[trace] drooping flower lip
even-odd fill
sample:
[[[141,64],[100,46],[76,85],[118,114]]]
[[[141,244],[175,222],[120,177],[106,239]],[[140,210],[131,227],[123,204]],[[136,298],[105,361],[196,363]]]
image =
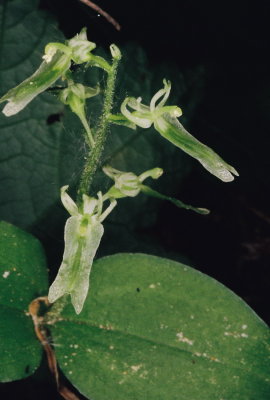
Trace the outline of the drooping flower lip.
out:
[[[48,63],[45,59],[36,72],[20,84],[6,93],[0,100],[0,102],[8,101],[2,112],[7,116],[15,115],[25,107],[37,96],[48,88],[62,76],[69,69],[71,62],[70,57],[66,54],[57,50]]]
[[[103,225],[97,221],[92,221],[90,216],[84,222],[81,216],[73,216],[67,219],[65,227],[65,248],[62,262],[56,278],[50,287],[48,295],[49,302],[53,303],[65,294],[70,294],[72,304],[77,314],[81,312],[89,290],[89,280],[92,264],[98,247],[104,232]]]
[[[202,143],[189,133],[177,119],[172,117],[168,114],[164,114],[161,118],[156,119],[154,123],[155,129],[165,138],[185,152],[200,162],[206,170],[224,182],[230,182],[234,180],[234,175],[239,176],[238,172],[232,166],[227,163],[216,153],[209,147]]]

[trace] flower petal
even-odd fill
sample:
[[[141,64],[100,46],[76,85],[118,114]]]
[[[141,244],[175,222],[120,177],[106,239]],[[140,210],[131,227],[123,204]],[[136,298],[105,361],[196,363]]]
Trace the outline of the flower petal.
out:
[[[98,200],[85,194],[83,194],[83,214],[93,215],[94,212],[97,206],[98,202]]]
[[[139,110],[138,112],[136,111],[132,113],[127,109],[127,105],[132,106],[132,101],[137,100],[133,98],[126,98],[121,105],[121,111],[124,116],[130,121],[135,124],[143,128],[148,128],[152,125],[153,121],[145,116],[145,119],[142,112],[141,116]]]
[[[151,177],[153,179],[158,179],[163,173],[163,169],[157,167],[150,170],[145,171],[144,173],[140,174],[138,178],[141,183],[146,179],[149,177]]]
[[[154,112],[155,108],[159,108],[163,106],[166,102],[169,96],[171,89],[171,82],[164,79],[163,82],[164,86],[165,87],[161,89],[155,94],[151,100],[150,105],[150,110]],[[156,102],[162,97],[163,95],[163,97],[157,106],[156,107]]]
[[[72,50],[72,59],[73,59],[75,63],[80,64],[89,61],[91,58],[91,51],[96,48],[96,44],[87,40],[86,28],[83,28],[80,33],[75,36],[69,40],[67,41],[68,45]]]
[[[62,187],[60,191],[61,195],[61,200],[64,206],[71,216],[78,216],[79,214],[78,208],[76,204],[72,199],[66,192],[67,191],[69,186],[67,185],[66,185]]]

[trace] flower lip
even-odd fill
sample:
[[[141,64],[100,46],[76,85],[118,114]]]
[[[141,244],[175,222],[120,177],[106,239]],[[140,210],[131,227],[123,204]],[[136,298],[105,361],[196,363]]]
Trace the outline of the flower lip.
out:
[[[190,134],[176,118],[171,117],[168,113],[157,119],[154,123],[155,128],[163,137],[188,154],[200,162],[206,170],[224,182],[229,182],[235,180],[233,175],[238,176],[238,172],[233,167],[227,163],[215,152],[209,147],[202,143]]]
[[[12,116],[16,114],[26,107],[34,98],[47,89],[63,75],[69,69],[71,62],[70,56],[58,50],[57,49],[49,62],[44,60],[36,72],[16,87],[11,89],[0,99],[0,103],[8,100],[8,102],[2,111],[6,116]]]

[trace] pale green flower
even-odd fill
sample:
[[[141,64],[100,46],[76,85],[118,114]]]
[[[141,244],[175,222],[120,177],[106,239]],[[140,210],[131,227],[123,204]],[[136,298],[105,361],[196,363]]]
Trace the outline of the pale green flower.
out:
[[[112,198],[133,197],[137,196],[141,190],[141,184],[146,178],[150,177],[154,179],[158,179],[162,175],[163,171],[161,168],[155,168],[147,171],[138,176],[131,172],[123,172],[109,166],[105,166],[107,167],[103,167],[103,172],[108,176],[116,182],[107,193],[102,198]]]
[[[208,214],[209,210],[204,208],[200,208],[191,206],[184,203],[179,200],[169,196],[164,195],[143,184],[144,180],[148,178],[157,179],[163,174],[163,170],[160,168],[155,168],[146,171],[138,176],[131,172],[126,172],[120,171],[109,166],[103,167],[103,172],[112,179],[113,179],[115,183],[103,197],[103,200],[112,198],[116,199],[126,197],[135,197],[141,192],[147,195],[157,198],[169,201],[178,207],[187,209],[192,210],[200,214]]]
[[[0,100],[0,102],[8,101],[3,110],[3,113],[7,116],[15,115],[28,105],[34,98],[54,84],[59,78],[64,78],[71,65],[71,60],[77,64],[88,62],[92,65],[105,69],[107,72],[112,67],[101,57],[93,55],[91,52],[96,46],[94,42],[87,41],[86,28],[83,28],[81,32],[64,44],[60,43],[48,43],[45,48],[45,53],[42,58],[44,60],[36,72],[17,86],[8,91]],[[86,88],[86,98],[89,97],[89,90]]]
[[[81,313],[89,288],[89,280],[92,263],[104,232],[103,221],[116,205],[116,200],[112,200],[106,211],[102,212],[103,199],[101,193],[98,194],[98,199],[92,198],[83,194],[83,202],[80,210],[76,204],[67,193],[68,185],[61,188],[61,199],[63,204],[71,216],[66,222],[64,235],[65,245],[63,259],[56,278],[50,287],[48,297],[49,302],[53,303],[65,294],[70,294],[72,303],[77,314]]]
[[[100,92],[99,87],[93,88],[85,86],[79,83],[75,83],[72,81],[68,81],[68,87],[62,90],[59,96],[59,98],[64,104],[69,105],[71,109],[79,118],[81,122],[84,127],[87,134],[87,139],[90,146],[94,146],[94,139],[92,135],[91,130],[86,117],[85,108],[86,99],[95,96]]]
[[[233,174],[238,176],[237,172],[233,167],[228,164],[217,154],[210,148],[199,141],[188,132],[178,120],[182,113],[181,109],[176,106],[164,106],[169,96],[171,88],[170,82],[163,80],[164,88],[158,91],[153,97],[149,106],[144,105],[141,98],[126,98],[121,106],[121,112],[129,121],[143,128],[148,128],[153,124],[155,129],[165,138],[191,156],[196,159],[211,173],[226,183],[234,179]]]

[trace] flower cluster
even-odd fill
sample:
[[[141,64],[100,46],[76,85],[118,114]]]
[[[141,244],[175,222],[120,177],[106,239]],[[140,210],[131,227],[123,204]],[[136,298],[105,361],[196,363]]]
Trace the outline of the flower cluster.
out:
[[[80,313],[88,293],[90,272],[94,258],[104,232],[103,222],[117,204],[117,200],[126,197],[134,197],[141,193],[161,199],[169,201],[178,207],[189,209],[201,214],[207,214],[209,210],[188,205],[179,200],[160,193],[143,183],[147,178],[158,179],[164,171],[160,168],[154,168],[137,175],[132,172],[124,172],[106,165],[103,169],[104,173],[115,182],[104,195],[99,191],[96,198],[86,195],[89,186],[85,185],[79,204],[75,203],[67,193],[68,185],[61,188],[61,199],[64,206],[70,215],[66,222],[64,235],[65,247],[62,262],[57,275],[49,290],[48,298],[51,304],[65,294],[69,294],[76,313]],[[121,53],[117,46],[111,44],[110,48],[113,61],[111,66],[104,58],[92,54],[96,45],[87,39],[85,28],[79,34],[64,43],[49,43],[45,48],[45,52],[42,63],[35,73],[16,87],[10,90],[0,99],[0,102],[8,101],[2,112],[7,116],[12,116],[20,111],[38,95],[50,87],[60,78],[66,81],[65,86],[61,87],[59,99],[71,109],[79,118],[86,132],[86,140],[89,146],[94,148],[94,155],[97,147],[101,153],[102,147],[98,134],[93,138],[85,111],[86,99],[99,94],[99,87],[92,88],[73,81],[70,69],[72,63],[79,64],[86,63],[90,66],[96,66],[108,72],[108,81],[112,82],[112,77],[115,78],[115,66],[121,58]],[[157,132],[166,139],[200,162],[208,171],[223,181],[228,182],[234,179],[234,175],[238,175],[237,171],[212,150],[187,132],[178,119],[182,114],[182,110],[177,106],[166,105],[171,89],[170,81],[163,80],[164,86],[151,99],[149,106],[143,104],[141,98],[126,97],[121,106],[121,114],[111,114],[111,106],[104,109],[102,119],[108,123],[113,123],[123,125],[133,129],[137,126],[144,128],[154,127]],[[113,88],[108,91],[109,95],[103,104],[112,104]],[[109,202],[108,207],[103,210],[104,202]],[[107,128],[104,124],[104,133]]]

